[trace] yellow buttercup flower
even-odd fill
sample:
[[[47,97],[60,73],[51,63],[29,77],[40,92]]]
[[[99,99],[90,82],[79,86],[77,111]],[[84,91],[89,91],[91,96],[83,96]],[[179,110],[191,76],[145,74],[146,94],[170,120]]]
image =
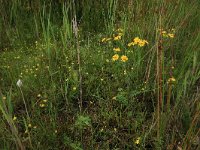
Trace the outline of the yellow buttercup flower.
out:
[[[104,38],[100,41],[103,42],[107,41],[106,40],[106,38]]]
[[[45,107],[45,105],[46,104],[42,103],[39,105],[41,108]]]
[[[45,103],[49,100],[45,99],[41,101],[45,102],[43,103]]]
[[[119,32],[123,32],[123,29],[121,28],[119,28],[115,31]]]
[[[147,40],[142,40],[147,44],[149,44]]]
[[[41,94],[38,94],[37,97],[40,98],[41,96]]]
[[[141,42],[140,40],[138,44],[141,48],[142,47],[145,45],[145,42],[141,40]]]
[[[141,143],[140,142],[141,138],[139,136],[135,141],[136,146],[137,145]]]
[[[114,37],[115,42],[116,41],[121,39],[121,37],[122,36],[118,35]]]
[[[128,42],[128,47],[133,46],[139,43],[134,42],[130,42],[129,44]]]
[[[145,40],[140,40],[138,43],[139,46],[142,47],[146,44],[147,44],[149,43]]]
[[[112,99],[112,100],[116,100],[116,96],[115,95]]]
[[[136,43],[140,42],[140,38],[139,37],[136,37],[133,39],[134,43],[138,44]]]
[[[118,33],[119,36],[122,36],[124,34],[122,33]]]
[[[166,31],[163,31],[161,32],[163,37],[168,37],[168,35]]]
[[[174,38],[175,29],[172,29],[171,32],[173,33],[168,33],[168,32],[163,30],[162,32],[161,30],[161,34],[163,37],[170,38]]]
[[[106,41],[109,41],[113,38],[107,38]]]
[[[135,44],[133,42],[129,42],[131,43],[128,43],[128,47],[132,46],[133,45]]]
[[[116,55],[113,55],[112,60],[115,61],[119,59],[119,55],[118,54],[114,54]]]
[[[174,34],[170,33],[167,35],[171,38],[174,38]]]
[[[121,51],[119,47],[115,48],[112,49],[117,52]]]
[[[15,115],[13,118],[13,121],[17,120],[17,117]]]
[[[141,47],[145,46],[145,44],[148,44],[147,40],[140,39],[139,37],[135,37],[132,42],[128,43],[129,48],[130,46],[139,45]]]
[[[167,82],[169,83],[173,83],[177,81],[176,80],[174,77],[170,77],[172,78],[169,78]]]
[[[128,57],[124,55],[121,56],[121,61],[124,62],[126,62],[128,59]]]
[[[29,123],[28,126],[30,128],[33,126]]]

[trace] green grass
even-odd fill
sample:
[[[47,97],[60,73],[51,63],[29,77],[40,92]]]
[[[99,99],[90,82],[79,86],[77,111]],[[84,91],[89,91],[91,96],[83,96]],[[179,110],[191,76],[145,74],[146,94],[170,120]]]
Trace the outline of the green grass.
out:
[[[199,93],[200,81],[200,35],[199,31],[200,19],[200,4],[198,0],[189,1],[185,0],[174,1],[170,0],[135,1],[131,0],[125,2],[120,0],[112,0],[106,1],[98,0],[93,2],[89,0],[74,3],[70,1],[65,3],[61,0],[56,2],[50,0],[29,2],[18,0],[19,1],[3,2],[0,8],[0,23],[0,104],[0,149],[56,149],[89,150],[97,149],[101,150],[152,149],[199,149],[200,121],[200,97]],[[129,47],[128,44],[136,37],[147,40],[148,44],[141,46],[136,45]],[[76,39],[72,23],[75,14],[78,22],[78,35]],[[160,28],[169,33],[174,33],[174,38],[167,37],[159,32]],[[119,54],[119,59],[113,62],[112,58],[114,54]],[[122,55],[128,56],[128,60],[124,62],[120,60]],[[113,40],[119,33],[123,34],[120,40]],[[23,85],[19,88],[16,83],[21,78]],[[112,38],[106,42],[102,42],[102,38]],[[113,49],[119,47],[121,51],[116,53]],[[162,100],[160,108],[157,100]],[[80,55],[80,65],[78,60]],[[122,31],[118,31],[121,27]]]

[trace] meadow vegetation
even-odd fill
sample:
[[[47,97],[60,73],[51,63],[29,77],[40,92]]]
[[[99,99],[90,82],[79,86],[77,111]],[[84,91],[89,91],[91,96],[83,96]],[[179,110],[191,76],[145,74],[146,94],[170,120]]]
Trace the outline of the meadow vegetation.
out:
[[[0,149],[11,150],[19,149],[58,150],[135,150],[139,149],[194,150],[200,149],[200,23],[200,4],[199,0],[105,0],[32,0],[0,0],[0,137]]]

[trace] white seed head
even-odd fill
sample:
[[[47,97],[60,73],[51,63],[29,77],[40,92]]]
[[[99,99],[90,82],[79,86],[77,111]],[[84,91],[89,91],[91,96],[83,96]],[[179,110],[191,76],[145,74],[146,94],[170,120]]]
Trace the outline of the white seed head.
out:
[[[19,79],[17,82],[17,86],[20,87],[22,86],[22,81]]]

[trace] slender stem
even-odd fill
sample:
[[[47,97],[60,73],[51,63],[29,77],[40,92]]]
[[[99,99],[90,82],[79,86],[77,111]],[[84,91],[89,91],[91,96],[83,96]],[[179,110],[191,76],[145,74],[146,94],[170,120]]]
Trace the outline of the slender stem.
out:
[[[172,83],[169,83],[168,88],[167,101],[167,109],[168,113],[170,109],[170,103],[171,95],[172,87]]]
[[[21,87],[19,87],[22,97],[25,108],[25,109],[27,116],[28,123],[30,123],[30,116],[28,112],[27,106],[25,100]],[[28,137],[31,148],[32,146],[33,148],[31,138],[30,136],[30,133],[28,133]]]
[[[73,30],[75,35],[76,41],[77,58],[79,69],[79,95],[80,93],[79,102],[79,107],[81,113],[82,111],[82,93],[83,95],[82,88],[82,79],[81,66],[80,51],[78,37],[78,27],[76,18],[75,3],[73,0],[74,10],[74,17],[72,23],[73,21]]]
[[[163,49],[162,44],[163,44],[162,39],[162,5],[159,13],[158,24],[159,22],[158,26],[160,30],[159,36],[158,37],[157,54],[157,76],[158,74],[157,81],[158,91],[157,108],[157,117],[158,121],[157,126],[157,137],[159,141],[160,138],[160,117],[162,109],[163,101],[163,94],[162,79],[162,75],[163,67],[162,69],[163,61],[162,57],[163,53]]]
[[[27,107],[24,97],[21,87],[19,87],[22,97],[25,108],[25,109],[27,116],[28,121],[30,122],[30,118]]]
[[[167,110],[169,113],[170,107],[171,96],[172,90],[172,84],[173,83],[169,82],[168,87],[167,102]],[[174,77],[173,76],[174,62],[174,52],[172,47],[171,50],[171,61],[170,74],[170,78]],[[172,45],[171,41],[170,44],[171,45]]]
[[[162,38],[160,37],[158,45],[158,70],[159,68],[158,74],[158,78],[159,82],[158,80],[159,95],[159,102],[160,108],[162,108],[163,100],[163,95],[162,91],[163,93],[162,84],[162,61],[163,63],[162,56],[162,50],[163,52],[162,43]]]

